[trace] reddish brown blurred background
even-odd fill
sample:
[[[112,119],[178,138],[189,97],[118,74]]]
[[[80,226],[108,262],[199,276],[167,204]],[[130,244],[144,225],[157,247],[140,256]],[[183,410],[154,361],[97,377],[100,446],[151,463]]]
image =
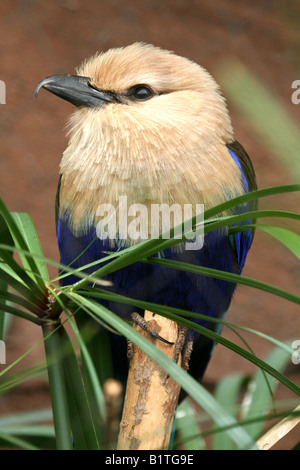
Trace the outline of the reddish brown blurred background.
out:
[[[6,83],[6,104],[1,106],[0,151],[0,194],[10,210],[29,213],[34,221],[45,255],[58,261],[54,219],[54,202],[60,158],[66,145],[65,122],[72,109],[69,104],[41,91],[38,100],[34,96],[35,85],[44,77],[59,73],[74,73],[74,69],[82,60],[98,51],[139,41],[150,43],[176,52],[198,62],[214,74],[220,61],[229,58],[237,58],[269,88],[290,114],[295,122],[299,121],[300,107],[291,103],[291,83],[300,77],[300,36],[299,29],[300,11],[299,2],[263,0],[249,2],[196,0],[126,0],[54,0],[50,2],[35,0],[2,0],[0,4],[0,44],[1,58],[0,79]],[[299,310],[294,304],[266,293],[240,286],[226,319],[260,330],[281,340],[300,339]],[[299,289],[299,263],[283,246],[258,232],[246,265],[244,275],[265,281],[296,293]],[[248,123],[230,101],[229,104],[237,139],[243,144],[252,158],[260,188],[278,184],[293,183],[285,168],[260,141]],[[47,384],[40,380],[27,382],[0,399],[0,414],[48,406],[50,402]],[[255,368],[250,363],[219,345],[206,372],[204,384],[212,390],[219,378],[233,371],[253,372]],[[42,339],[39,328],[15,318],[6,341],[7,366]],[[262,357],[271,349],[271,344],[249,334],[244,334],[256,354]],[[43,358],[43,346],[39,346],[14,368],[12,372]],[[294,194],[284,197],[284,209],[297,211],[300,202]],[[299,367],[291,363],[288,368],[289,376],[299,384]],[[297,430],[286,440],[281,441],[276,448],[286,448],[297,439]],[[295,398],[280,385],[277,396]],[[237,337],[226,328],[223,335],[235,341]],[[51,275],[57,271],[50,267]]]

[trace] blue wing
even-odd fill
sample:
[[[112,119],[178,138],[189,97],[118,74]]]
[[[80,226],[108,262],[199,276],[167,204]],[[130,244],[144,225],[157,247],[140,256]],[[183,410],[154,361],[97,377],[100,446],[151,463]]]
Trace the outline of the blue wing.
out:
[[[237,141],[227,145],[228,151],[240,170],[245,192],[253,191],[257,188],[255,175],[251,161],[248,155],[244,149]],[[249,229],[249,230],[238,232],[232,237],[230,237],[230,241],[233,245],[236,252],[239,265],[239,272],[241,273],[245,263],[247,255],[252,243],[254,235],[254,229]],[[252,201],[236,208],[236,213],[246,212],[257,209],[257,201]],[[244,225],[252,223],[254,220],[247,220],[236,225]]]
[[[257,189],[255,173],[250,159],[244,148],[236,141],[226,145],[231,156],[240,170],[241,176],[246,193]],[[194,343],[193,353],[190,362],[190,374],[200,381],[214,350],[215,342],[199,337]],[[237,232],[233,235],[228,236],[228,243],[236,257],[238,273],[241,274],[243,268],[246,260],[247,255],[252,243],[254,235],[254,231],[252,228],[245,231]],[[248,212],[257,209],[257,201],[252,201],[235,208],[236,213]],[[225,308],[222,313],[219,309],[219,312],[215,311],[215,316],[224,319],[226,312]],[[217,324],[213,327],[215,332],[220,333],[222,329],[222,324]],[[246,225],[255,221],[249,219],[236,225]],[[227,292],[229,304],[234,290],[232,290],[230,296],[230,289]],[[180,400],[186,396],[184,392],[180,395]],[[229,259],[228,251],[226,257]],[[222,283],[226,285],[229,283]]]

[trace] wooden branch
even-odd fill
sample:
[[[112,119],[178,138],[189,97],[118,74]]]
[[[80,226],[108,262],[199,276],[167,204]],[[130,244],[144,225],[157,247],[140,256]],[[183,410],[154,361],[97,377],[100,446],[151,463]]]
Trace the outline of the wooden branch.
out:
[[[260,438],[257,442],[258,447],[263,450],[268,450],[272,447],[282,438],[292,430],[296,425],[300,423],[300,415],[293,416],[292,414],[282,420],[270,429],[265,435]],[[295,408],[294,412],[300,412],[300,405]]]
[[[133,352],[130,364],[123,413],[120,426],[118,445],[118,450],[155,450],[168,449],[171,431],[180,390],[180,386],[156,363],[140,349],[133,345]],[[136,329],[147,338],[169,357],[173,358],[175,345],[178,336],[178,324],[162,316],[146,311],[144,317],[161,336],[174,344],[170,345],[153,338],[146,332],[136,325]]]

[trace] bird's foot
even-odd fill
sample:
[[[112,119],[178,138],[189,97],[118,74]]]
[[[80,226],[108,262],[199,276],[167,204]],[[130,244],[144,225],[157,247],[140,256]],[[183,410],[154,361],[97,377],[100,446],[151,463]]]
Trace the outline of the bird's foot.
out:
[[[179,330],[175,346],[174,351],[173,360],[176,364],[183,349],[186,339],[188,331],[188,328],[183,326],[179,326]]]
[[[192,351],[193,345],[193,339],[187,339],[188,331],[188,327],[179,327],[179,331],[175,345],[174,350],[173,361],[177,363],[180,355],[182,352],[182,366],[184,370],[188,371],[189,367],[189,362]],[[149,333],[153,337],[163,342],[168,344],[173,345],[174,343],[167,340],[159,335],[155,329],[151,326],[149,322],[144,319],[141,315],[135,312],[130,316],[141,328]],[[128,359],[131,359],[133,352],[133,343],[129,340],[127,340],[127,355]]]
[[[159,335],[156,330],[152,327],[151,326],[149,322],[144,319],[141,315],[136,312],[134,312],[131,316],[132,320],[134,320],[143,330],[148,332],[151,336],[163,342],[168,344],[173,345],[174,343],[167,340]],[[133,354],[133,345],[131,341],[127,339],[127,356],[130,360]]]
[[[187,339],[188,332],[188,328],[183,326],[179,328],[179,331],[174,351],[173,360],[176,364],[177,363],[180,355],[182,352],[182,368],[187,371],[188,371],[189,367],[189,362],[193,346],[193,339]]]
[[[133,354],[133,344],[131,340],[127,339],[126,338],[127,344],[127,358],[130,360],[132,358]]]
[[[156,330],[152,327],[151,326],[149,322],[144,319],[141,315],[136,312],[135,312],[133,313],[132,313],[131,317],[142,329],[146,331],[153,337],[163,342],[171,345],[174,344],[174,343],[167,340],[159,335]]]
[[[188,371],[189,369],[189,363],[193,347],[193,345],[194,339],[190,339],[186,342],[183,354],[182,367],[185,371]]]

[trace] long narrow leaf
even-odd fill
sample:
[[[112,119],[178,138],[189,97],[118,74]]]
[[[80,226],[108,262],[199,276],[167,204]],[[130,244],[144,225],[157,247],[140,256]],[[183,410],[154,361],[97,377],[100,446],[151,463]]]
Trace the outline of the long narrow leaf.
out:
[[[80,371],[76,356],[69,338],[65,330],[64,329],[60,331],[61,346],[64,352],[63,362],[66,388],[67,392],[67,406],[69,411],[72,433],[74,440],[74,445],[76,450],[94,450],[99,449],[99,444],[97,440],[97,434],[95,430],[94,423],[91,415],[91,411],[85,389],[84,388]],[[68,352],[65,351],[67,347]]]
[[[30,251],[29,247],[12,214],[8,210],[2,200],[0,198],[0,211],[7,225],[15,244],[16,248],[26,251]],[[44,283],[40,275],[38,267],[35,261],[34,256],[27,255],[22,259],[24,266],[33,277],[40,289],[43,293]]]
[[[190,401],[186,399],[179,405],[176,414],[176,432],[179,432],[182,442],[184,446],[185,450],[205,450],[205,441],[201,438],[199,425],[197,417],[195,410]]]
[[[232,234],[235,233],[249,230],[251,228],[256,228],[261,230],[267,233],[278,240],[281,243],[295,255],[300,260],[300,236],[296,233],[288,229],[274,225],[262,224],[255,223],[255,224],[244,225],[230,228],[228,232]]]
[[[37,269],[37,270],[44,282],[49,281],[49,276],[43,253],[33,221],[28,213],[12,213],[15,222],[23,236],[30,253],[33,255]],[[24,268],[28,263],[27,259],[24,255],[20,254],[23,262]]]
[[[227,347],[246,359],[250,361],[256,365],[262,370],[269,374],[287,387],[296,394],[300,396],[300,388],[293,382],[287,377],[282,374],[273,367],[250,352],[246,350],[238,345],[219,335],[210,330],[185,319],[177,318],[177,321],[183,325],[187,326],[188,328],[193,329],[215,341]],[[171,315],[166,315],[167,317],[171,318]],[[174,320],[176,316],[172,316]]]
[[[212,416],[216,423],[222,426],[227,425],[233,426],[228,431],[239,448],[256,448],[255,444],[238,424],[234,418],[228,414],[200,384],[154,346],[125,322],[112,312],[95,302],[84,298],[77,294],[73,293],[72,296],[78,303],[84,305],[114,328],[118,329],[121,333],[127,337],[132,341],[154,360],[164,368],[187,392],[191,394],[198,403],[205,408],[208,413]]]
[[[45,326],[43,327],[44,341],[47,363],[53,413],[54,424],[56,436],[57,450],[73,450],[73,445],[72,436],[70,430],[70,420],[64,373],[62,358],[62,351],[59,330],[63,326],[59,325],[59,327],[51,326],[53,327]]]
[[[104,300],[109,300],[131,305],[136,307],[163,315],[173,314],[179,316],[194,318],[200,320],[207,321],[227,326],[232,329],[240,329],[256,335],[268,341],[272,344],[278,347],[292,355],[294,351],[292,347],[287,345],[286,343],[279,340],[258,330],[251,328],[222,319],[213,317],[195,312],[191,312],[187,310],[170,307],[166,305],[162,305],[151,302],[143,301],[136,299],[123,296],[103,289],[93,288],[88,289],[85,291],[81,292],[81,295],[91,298],[98,298]]]
[[[300,192],[300,184],[290,184],[288,185],[282,185],[276,186],[255,190],[238,197],[231,199],[212,208],[205,211],[204,216],[205,219],[208,219],[229,209],[254,200],[279,194],[287,193],[292,192]]]
[[[8,433],[4,433],[0,432],[0,442],[3,441],[3,443],[9,444],[13,447],[19,448],[27,450],[39,450],[39,448],[31,444],[25,440],[21,438],[11,435]]]
[[[1,428],[7,427],[20,426],[31,424],[44,422],[52,420],[52,412],[51,408],[45,408],[41,409],[33,410],[28,411],[16,412],[0,416],[0,424]]]
[[[4,290],[3,291],[0,287],[0,298],[2,302],[5,300],[9,302],[13,302],[13,303],[23,307],[30,311],[31,312],[37,315],[41,315],[43,312],[36,304],[20,296]]]
[[[254,418],[256,416],[264,415],[268,413],[270,406],[271,396],[268,388],[273,392],[278,383],[277,381],[272,380],[267,384],[261,370],[258,370],[250,384],[248,396],[246,402],[249,403],[243,417],[245,420]],[[289,353],[284,351],[280,348],[274,348],[265,359],[266,362],[277,370],[282,372],[290,360],[291,357]],[[245,426],[251,436],[256,440],[259,436],[263,428],[263,422],[254,420],[251,425]]]
[[[300,304],[300,297],[296,295],[284,290],[263,282],[243,276],[227,272],[190,264],[182,262],[170,260],[155,258],[150,258],[146,261],[149,263],[159,265],[204,275],[209,277],[213,277],[217,279],[222,279],[226,280],[230,282],[247,285],[273,294],[279,296],[288,300],[295,303]]]
[[[138,244],[132,249],[94,272],[90,277],[103,277],[113,272],[123,268],[143,258],[148,257],[167,248],[182,242],[173,238],[175,229],[174,227],[170,232],[170,239],[164,240],[162,235],[157,239],[151,239]],[[246,220],[250,218],[263,217],[279,217],[290,218],[296,220],[300,220],[300,214],[284,211],[266,210],[264,211],[252,211],[245,213],[224,218],[205,226],[203,231],[208,232],[235,223]],[[217,214],[217,208],[223,208],[234,207],[237,200],[242,201],[251,199],[250,196],[254,193],[248,193],[250,194],[236,198],[207,211],[207,214],[213,216]],[[91,278],[87,276],[86,279],[79,280],[71,289],[80,289],[90,282],[91,282]],[[300,189],[300,185],[293,185],[299,189]]]
[[[282,227],[266,225],[264,224],[257,224],[260,230],[262,230],[269,234],[275,238],[284,245],[300,260],[300,236],[292,231]]]
[[[155,309],[149,308],[150,311],[154,311],[190,328],[215,341],[220,343],[244,357],[255,364],[262,369],[269,373],[278,380],[284,384],[296,394],[300,395],[300,388],[296,386],[293,382],[260,359],[244,349],[209,329],[185,319],[174,312],[181,312],[181,310],[172,308],[165,306],[158,306]],[[195,314],[196,317],[208,319],[205,316]],[[79,298],[84,298],[84,292]],[[139,302],[137,305],[141,306],[143,304]],[[71,297],[78,294],[72,293]],[[182,314],[186,314],[184,310]],[[194,315],[189,312],[189,315]]]
[[[215,396],[218,402],[230,413],[234,415],[237,409],[240,390],[242,385],[245,381],[245,376],[239,372],[235,374],[230,374],[221,379],[217,386],[215,393]],[[225,433],[221,433],[213,433],[212,439],[213,441],[213,450],[234,450],[234,444],[229,436]]]
[[[4,262],[0,262],[1,271],[9,273],[11,280],[12,284],[8,283],[9,287],[14,287],[20,283],[28,289],[25,294],[25,288],[23,288],[23,295],[28,298],[37,300],[35,302],[43,303],[44,299],[44,295],[38,287],[34,281],[20,265],[11,257],[6,253],[3,252],[0,247],[0,255]]]
[[[82,369],[83,380],[89,378],[88,383],[92,391],[93,400],[97,405],[97,416],[101,419],[98,422],[98,424],[105,421],[106,416],[105,401],[100,383],[98,379],[98,375],[94,364],[89,352],[88,346],[84,340],[82,336],[83,331],[78,329],[78,328],[61,300],[58,295],[56,295],[57,299],[61,305],[61,307],[67,317],[68,321],[72,328],[75,334],[81,349],[82,359],[81,369]],[[85,382],[82,387],[85,388],[85,392],[87,393],[87,385]],[[89,394],[88,399],[89,403],[91,403],[91,397]],[[90,417],[85,417],[81,417],[87,421]],[[97,328],[97,332],[99,335],[99,328]],[[92,412],[92,419],[94,419],[94,415]],[[55,294],[54,290],[53,292],[54,296]],[[96,443],[91,443],[94,445]]]
[[[0,389],[0,396],[8,392],[13,388],[14,388],[28,380],[35,378],[44,374],[46,370],[46,366],[44,362],[43,363],[21,369],[17,372],[13,373],[9,375],[7,373],[10,368],[0,372],[2,373],[0,375],[1,376]],[[1,419],[6,417],[0,417],[0,426],[1,424]]]
[[[12,247],[14,246],[13,240],[11,236],[7,226],[2,216],[0,214],[0,243],[8,245]],[[0,311],[0,340],[3,340],[5,337],[5,328],[6,324],[7,314],[4,310]],[[0,279],[0,289],[3,291],[7,292],[8,290],[8,283]]]
[[[30,321],[35,324],[40,325],[41,323],[39,319],[33,315],[23,310],[21,310],[12,305],[8,304],[9,303],[0,302],[0,308],[1,310],[14,315]]]

